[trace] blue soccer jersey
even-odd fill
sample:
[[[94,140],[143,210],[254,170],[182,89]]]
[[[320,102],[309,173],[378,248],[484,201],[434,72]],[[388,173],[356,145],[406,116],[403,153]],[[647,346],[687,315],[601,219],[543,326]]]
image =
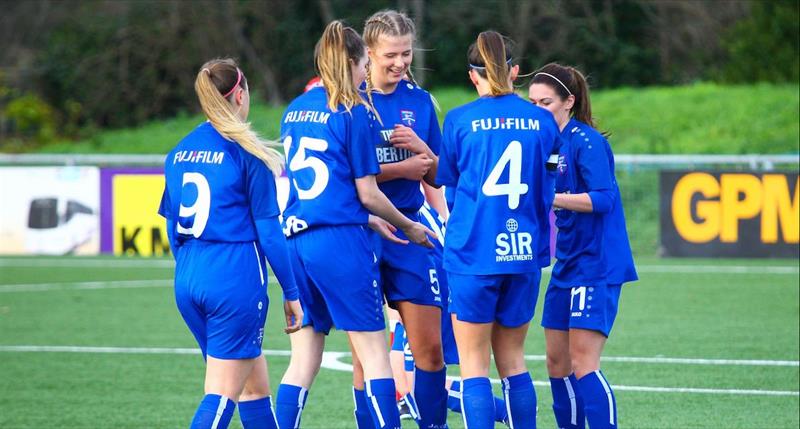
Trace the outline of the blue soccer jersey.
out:
[[[546,212],[552,201],[552,190],[547,189],[546,162],[559,137],[558,128],[551,114],[513,94],[496,97],[484,97],[453,110],[446,116],[437,179],[438,184],[455,188],[454,209],[448,221],[448,236],[445,244],[444,267],[448,272],[473,275],[529,273],[539,270],[542,222],[547,222]]]
[[[248,153],[239,145],[222,137],[209,122],[205,122],[190,133],[168,154],[165,163],[166,188],[158,212],[168,219],[168,227],[177,244],[181,244],[191,240],[201,240],[207,242],[245,242],[258,240],[254,221],[278,216],[280,212],[277,202],[275,178],[263,161]]]
[[[375,149],[379,163],[383,165],[399,162],[416,155],[406,149],[396,148],[389,141],[396,125],[402,125],[412,128],[419,138],[426,143],[434,154],[438,154],[442,136],[431,96],[428,92],[405,80],[401,80],[397,86],[395,91],[389,94],[383,94],[377,91],[371,93],[374,106],[380,117],[382,124],[375,120],[375,127],[378,133]],[[396,179],[379,183],[381,190],[400,211],[415,212],[422,206],[424,198],[419,189],[419,182],[406,179]]]
[[[559,288],[597,284],[620,284],[638,279],[635,269],[627,234],[620,192],[614,173],[614,158],[608,141],[593,128],[575,119],[571,119],[562,132],[564,144],[560,151],[557,169],[556,192],[573,194],[588,193],[592,200],[594,212],[582,213],[562,209],[556,211],[556,224],[558,231],[556,246],[556,263],[553,269],[551,283]]]
[[[335,113],[328,108],[325,88],[312,89],[292,101],[285,111],[281,124],[281,136],[288,162],[287,174],[290,184],[289,197],[284,214],[285,234],[289,236],[315,226],[362,225],[368,223],[368,212],[359,201],[354,179],[380,173],[374,150],[375,133],[364,105],[356,105],[349,112],[341,105]]]

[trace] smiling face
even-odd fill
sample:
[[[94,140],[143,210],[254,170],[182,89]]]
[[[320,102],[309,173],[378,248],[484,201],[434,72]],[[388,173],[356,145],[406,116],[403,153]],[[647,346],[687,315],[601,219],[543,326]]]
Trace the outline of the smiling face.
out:
[[[528,98],[534,104],[551,112],[560,128],[563,128],[569,120],[570,116],[570,111],[574,103],[574,96],[570,95],[566,99],[562,99],[558,93],[549,85],[542,83],[533,83],[529,88]]]
[[[413,36],[410,34],[402,36],[395,36],[381,35],[378,40],[375,46],[368,48],[371,66],[370,67],[372,84],[377,88],[385,92],[392,92],[400,81],[408,71],[413,58]]]

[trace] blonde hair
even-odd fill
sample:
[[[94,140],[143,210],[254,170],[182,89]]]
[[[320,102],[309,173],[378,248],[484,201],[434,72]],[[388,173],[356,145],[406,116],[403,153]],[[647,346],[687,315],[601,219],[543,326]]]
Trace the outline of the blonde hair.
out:
[[[346,26],[340,21],[336,20],[327,25],[315,48],[315,67],[328,96],[328,106],[331,111],[336,111],[339,104],[343,105],[348,112],[357,104],[361,104],[371,109],[371,104],[364,101],[353,81],[350,60],[357,64],[363,58],[365,46],[364,42],[355,30]]]
[[[471,44],[468,54],[468,59],[471,69],[478,73],[482,77],[488,80],[490,93],[493,97],[513,93],[513,88],[509,81],[511,64],[510,47],[507,46],[508,40],[500,34],[494,31],[484,31],[479,34],[475,43]]]
[[[363,32],[363,37],[366,44],[372,48],[376,47],[381,36],[400,37],[408,35],[412,35],[412,43],[416,42],[416,28],[414,22],[408,16],[401,12],[387,9],[375,13],[366,20]],[[371,92],[374,88],[371,77],[371,69],[368,69],[366,81],[366,89],[371,101]],[[420,87],[410,68],[406,72],[408,79],[415,85]],[[438,102],[431,93],[431,100],[437,110],[441,110]]]
[[[246,151],[262,160],[275,175],[279,175],[283,167],[283,156],[275,149],[280,146],[277,143],[263,140],[251,129],[251,125],[238,117],[231,107],[231,98],[236,87],[247,88],[246,79],[234,60],[227,58],[208,61],[201,68],[197,75],[194,86],[202,109],[207,118],[214,128],[225,138],[237,143]],[[223,97],[224,93],[228,98]]]

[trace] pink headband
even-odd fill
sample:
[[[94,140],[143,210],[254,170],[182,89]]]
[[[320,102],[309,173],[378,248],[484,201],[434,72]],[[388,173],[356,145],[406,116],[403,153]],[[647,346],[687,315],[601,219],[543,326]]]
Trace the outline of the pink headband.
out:
[[[241,81],[242,75],[241,71],[237,67],[237,80],[235,84],[227,93],[223,95],[223,98],[226,98],[232,94],[234,90],[238,87]]]

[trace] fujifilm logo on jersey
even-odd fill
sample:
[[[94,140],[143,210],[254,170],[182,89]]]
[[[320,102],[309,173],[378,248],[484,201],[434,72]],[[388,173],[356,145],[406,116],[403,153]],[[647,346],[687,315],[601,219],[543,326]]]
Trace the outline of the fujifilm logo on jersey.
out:
[[[179,151],[174,154],[173,165],[182,162],[200,163],[209,164],[222,164],[224,157],[224,152],[220,151]]]
[[[515,118],[487,118],[471,121],[472,132],[496,130],[534,130],[538,131],[540,129],[539,122],[540,121],[529,118]]]
[[[532,241],[532,237],[530,233],[524,232],[518,232],[519,226],[517,221],[510,217],[505,224],[508,233],[501,233],[497,235],[496,240],[496,262],[533,261],[533,254],[531,245]]]
[[[286,114],[284,121],[284,123],[302,122],[310,122],[322,124],[326,124],[330,116],[330,112],[325,112],[306,110],[301,110],[299,111],[291,111]]]

